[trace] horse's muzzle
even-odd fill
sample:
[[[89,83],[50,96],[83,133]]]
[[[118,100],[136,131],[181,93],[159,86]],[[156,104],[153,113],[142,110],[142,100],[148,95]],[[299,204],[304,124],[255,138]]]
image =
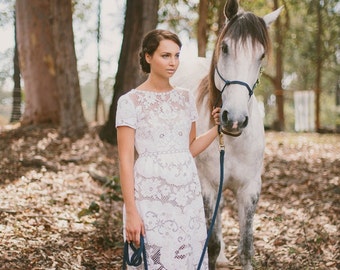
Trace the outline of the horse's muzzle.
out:
[[[238,129],[237,130],[235,129],[236,130],[225,129],[225,127],[221,126],[221,131],[223,134],[231,136],[236,137],[240,136],[242,134],[242,130]]]
[[[231,117],[230,116],[227,110],[222,113],[221,122],[221,132],[227,135],[236,137],[241,135],[243,130],[248,124],[248,116],[240,117],[237,119],[236,120]]]

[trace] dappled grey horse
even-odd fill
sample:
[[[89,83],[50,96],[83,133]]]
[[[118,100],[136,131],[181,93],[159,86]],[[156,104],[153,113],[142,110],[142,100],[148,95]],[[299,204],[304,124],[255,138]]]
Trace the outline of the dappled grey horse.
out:
[[[253,242],[253,220],[261,189],[261,178],[264,148],[265,147],[263,122],[257,101],[253,92],[259,77],[263,58],[268,52],[270,43],[267,28],[280,14],[281,8],[261,18],[249,12],[239,11],[238,0],[228,0],[224,9],[226,23],[217,40],[211,61],[209,71],[204,65],[204,59],[182,64],[171,82],[180,86],[189,87],[199,86],[195,89],[199,119],[197,123],[197,133],[200,134],[209,129],[214,124],[211,117],[211,112],[214,106],[221,106],[221,122],[220,129],[223,135],[225,147],[224,168],[224,179],[223,190],[230,189],[236,197],[238,211],[240,234],[238,251],[243,270],[252,270],[251,260],[254,253]],[[209,227],[214,209],[220,180],[219,169],[219,145],[217,141],[205,151],[199,155],[196,159],[204,200],[207,223]],[[209,269],[215,269],[216,263],[227,263],[224,253],[224,244],[222,235],[221,210],[220,208],[208,246]]]

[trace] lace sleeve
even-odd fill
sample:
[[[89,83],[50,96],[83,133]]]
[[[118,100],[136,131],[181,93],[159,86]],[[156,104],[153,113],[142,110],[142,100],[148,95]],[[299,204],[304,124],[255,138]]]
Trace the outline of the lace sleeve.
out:
[[[193,122],[197,121],[198,117],[198,115],[195,99],[192,93],[190,91],[189,93],[189,98],[190,114],[190,118],[192,122]]]
[[[136,113],[136,109],[133,102],[130,97],[130,96],[125,94],[119,98],[117,106],[116,119],[116,127],[121,126],[128,126],[135,129],[136,128],[137,118]]]

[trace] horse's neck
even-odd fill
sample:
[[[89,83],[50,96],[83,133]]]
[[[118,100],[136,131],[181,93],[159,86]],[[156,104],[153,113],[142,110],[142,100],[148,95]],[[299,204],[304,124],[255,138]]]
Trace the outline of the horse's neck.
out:
[[[261,113],[260,107],[255,95],[253,95],[249,101],[248,107],[249,117],[249,121],[248,125],[245,129],[244,132],[248,134],[249,133],[253,133],[257,134],[256,130],[261,133],[264,127],[263,126],[263,116]]]

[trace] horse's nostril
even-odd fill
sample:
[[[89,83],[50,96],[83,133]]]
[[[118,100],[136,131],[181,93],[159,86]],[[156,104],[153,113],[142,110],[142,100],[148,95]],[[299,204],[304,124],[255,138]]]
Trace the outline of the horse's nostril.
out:
[[[247,126],[248,122],[248,115],[247,117],[246,115],[245,120],[242,125],[243,129],[244,128]]]
[[[223,122],[227,122],[228,120],[228,111],[223,111],[222,116],[222,120]]]

